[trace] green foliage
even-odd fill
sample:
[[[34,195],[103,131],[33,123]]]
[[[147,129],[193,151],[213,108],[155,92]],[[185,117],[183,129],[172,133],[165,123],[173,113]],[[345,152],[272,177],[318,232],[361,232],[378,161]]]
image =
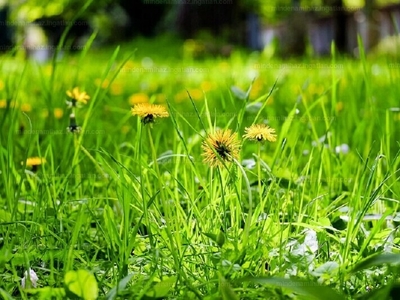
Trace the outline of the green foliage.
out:
[[[45,17],[62,16],[67,20],[71,20],[75,16],[76,12],[85,4],[81,1],[75,0],[57,0],[51,1],[33,0],[28,1],[23,1],[11,3],[13,9],[12,12],[12,16],[11,16],[13,20],[19,20],[22,18],[28,22]],[[113,2],[110,0],[97,0],[89,6],[89,8],[82,17],[87,18],[91,16],[94,12],[98,12],[102,9],[108,4]]]
[[[64,283],[66,287],[67,293],[71,293],[73,298],[77,296],[80,298],[86,300],[92,300],[97,299],[98,295],[98,287],[97,282],[94,276],[89,272],[85,270],[78,270],[76,271],[69,271],[65,274]]]

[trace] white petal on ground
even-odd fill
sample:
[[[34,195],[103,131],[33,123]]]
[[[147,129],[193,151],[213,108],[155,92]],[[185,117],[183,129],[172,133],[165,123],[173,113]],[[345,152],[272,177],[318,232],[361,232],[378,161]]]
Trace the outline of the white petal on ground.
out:
[[[340,154],[340,153],[345,154],[347,154],[348,153],[350,149],[348,145],[346,144],[342,144],[340,145],[335,147],[335,153]]]
[[[25,271],[24,276],[21,281],[21,285],[24,289],[26,286],[29,287],[30,286],[28,283],[28,286],[26,284],[27,281],[30,281],[32,287],[36,288],[37,284],[38,278],[37,274],[31,269],[29,269],[29,277],[28,275],[28,271]]]

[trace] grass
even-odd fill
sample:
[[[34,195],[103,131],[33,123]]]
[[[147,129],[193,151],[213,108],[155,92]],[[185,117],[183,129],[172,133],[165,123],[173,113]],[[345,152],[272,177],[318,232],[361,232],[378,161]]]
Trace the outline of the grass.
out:
[[[142,40],[110,50],[89,50],[42,65],[5,56],[0,58],[0,121],[2,132],[0,140],[0,295],[6,299],[50,298],[117,299],[288,299],[293,297],[307,299],[352,299],[356,298],[383,299],[397,288],[398,214],[400,186],[398,182],[400,110],[398,103],[400,70],[389,58],[371,61],[361,53],[359,61],[339,57],[333,52],[331,59],[316,61],[290,61],[268,60],[261,55],[234,52],[230,58],[194,59],[190,50],[166,39],[160,44]],[[218,127],[234,131],[241,146],[238,160],[212,169],[203,162],[201,142]],[[131,115],[130,107],[140,101],[163,104],[168,110],[170,117],[157,119],[154,124],[143,124],[138,117]],[[66,105],[66,91],[76,86],[91,96],[87,104],[75,109],[76,120],[81,129],[80,135],[67,132],[71,112]],[[246,126],[266,122],[277,131],[277,142],[260,144],[242,139]],[[21,279],[29,268],[38,276],[36,288],[21,285]],[[43,157],[47,162],[37,167],[26,166],[28,157]],[[168,53],[164,58],[160,47]]]

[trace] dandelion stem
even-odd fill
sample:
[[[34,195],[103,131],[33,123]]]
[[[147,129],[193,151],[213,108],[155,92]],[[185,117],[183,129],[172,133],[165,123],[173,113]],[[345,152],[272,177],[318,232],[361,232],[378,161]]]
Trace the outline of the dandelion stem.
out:
[[[151,227],[151,225],[149,217],[148,209],[146,201],[146,197],[144,179],[142,168],[140,165],[139,169],[140,175],[140,185],[142,197],[143,205],[143,211],[144,217],[147,227],[147,229],[149,237],[150,245],[152,249],[155,249],[155,246],[152,232]],[[138,130],[139,134],[139,140],[138,138],[139,144],[139,161],[141,164],[141,159],[143,150],[142,147],[142,143],[143,127],[141,122],[139,122],[140,129]]]
[[[223,217],[223,224],[224,232],[227,232],[227,228],[226,213],[227,210],[226,207],[225,197],[223,180],[222,179],[221,169],[218,165],[217,167],[218,167],[217,171],[221,187],[221,197],[223,209],[224,216]]]
[[[261,202],[262,200],[262,188],[261,181],[262,183],[261,176],[261,147],[260,143],[257,143],[257,157],[258,155],[257,164],[258,182],[259,194],[259,198]]]
[[[250,226],[251,228],[252,214],[252,206],[253,206],[251,189],[249,181],[245,171],[239,162],[234,158],[232,159],[239,168],[244,178],[248,192],[249,202],[249,209],[246,222],[245,224],[244,233],[243,244],[246,245],[249,236]]]
[[[173,230],[171,229],[171,225],[173,222],[170,206],[165,196],[165,191],[163,187],[162,177],[161,176],[157,159],[157,156],[150,128],[150,126],[147,126],[148,132],[149,141],[153,159],[154,164],[158,180],[162,204],[162,206],[164,209],[166,220],[166,233],[170,241],[171,252],[173,257],[176,268],[179,269],[180,265],[178,255],[178,250],[175,245],[175,240],[172,234]]]
[[[78,155],[79,151],[79,141],[76,135],[74,133],[74,142],[75,150],[73,160],[73,164],[75,172],[75,180],[78,187],[79,185],[81,190],[82,188],[81,181],[81,177],[80,166],[77,162]],[[77,195],[78,198],[80,198],[80,195]]]

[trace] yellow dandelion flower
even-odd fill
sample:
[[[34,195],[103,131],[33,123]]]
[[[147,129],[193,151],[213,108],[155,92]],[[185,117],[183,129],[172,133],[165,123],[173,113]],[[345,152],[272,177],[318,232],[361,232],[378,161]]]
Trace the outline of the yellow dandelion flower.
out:
[[[249,98],[252,100],[256,99],[260,96],[261,96],[262,89],[258,87],[254,87],[254,85],[250,91]]]
[[[7,106],[7,101],[5,99],[1,99],[0,102],[0,108],[6,108]]]
[[[138,65],[135,61],[131,60],[129,60],[125,63],[124,67],[131,68],[136,67]]]
[[[264,124],[256,124],[245,128],[245,135],[243,135],[243,138],[250,140],[261,142],[267,140],[271,142],[275,142],[277,137],[275,133],[275,129],[272,128]]]
[[[63,110],[60,108],[55,108],[53,114],[54,112],[54,117],[57,119],[61,119],[63,115]]]
[[[91,99],[90,98],[90,97],[85,91],[81,92],[78,87],[76,87],[71,90],[69,90],[65,93],[71,98],[71,102],[68,102],[66,103],[70,105],[68,106],[76,107],[76,104],[79,103],[87,104],[87,100]]]
[[[228,71],[230,68],[230,66],[228,62],[224,61],[223,61],[219,63],[218,66],[219,70],[224,71]]]
[[[165,107],[161,105],[158,105],[146,103],[139,103],[134,106],[131,110],[132,115],[136,115],[139,116],[144,124],[151,123],[153,123],[155,118],[162,118],[167,117],[170,115],[169,114]]]
[[[157,94],[156,97],[156,102],[161,103],[165,103],[167,98],[166,95],[165,95],[161,93],[159,94]]]
[[[27,166],[31,167],[40,165],[45,163],[46,162],[45,158],[37,157],[30,157],[32,158],[27,158],[26,162],[26,166]]]
[[[21,111],[26,112],[30,112],[32,109],[31,105],[27,103],[22,103],[20,107]]]
[[[5,86],[4,81],[0,79],[0,90],[3,90]]]
[[[121,128],[121,132],[124,134],[127,134],[131,129],[131,127],[127,125],[123,125]]]
[[[123,92],[123,85],[121,83],[115,82],[111,84],[110,89],[110,93],[113,95],[121,95]]]
[[[198,101],[203,99],[203,94],[202,90],[198,89],[191,89],[188,91],[193,100],[194,100]],[[187,91],[186,94],[186,95],[188,99],[189,99],[187,95]]]
[[[344,106],[343,102],[340,101],[336,103],[336,111],[339,112],[343,110]]]
[[[174,98],[175,102],[179,103],[185,101],[185,100],[189,100],[189,97],[186,90],[181,90],[183,91],[179,91],[178,93],[174,95]]]
[[[215,89],[215,84],[213,82],[209,81],[203,81],[201,84],[201,89],[205,92],[210,91],[214,89]]]
[[[109,84],[109,80],[107,79],[106,78],[103,82],[100,78],[96,78],[95,81],[95,85],[98,86],[102,86],[100,87],[104,89],[108,88]]]
[[[129,98],[129,103],[130,105],[134,105],[140,103],[148,103],[149,101],[149,96],[145,93],[138,93],[131,95]]]
[[[222,165],[222,161],[226,162],[230,162],[234,159],[237,159],[239,154],[240,144],[235,134],[229,130],[218,130],[214,133],[210,134],[203,142],[202,146],[203,152],[204,162],[208,164],[213,167]]]
[[[47,109],[43,109],[41,112],[41,114],[40,114],[42,118],[47,118],[49,114],[48,110]]]

